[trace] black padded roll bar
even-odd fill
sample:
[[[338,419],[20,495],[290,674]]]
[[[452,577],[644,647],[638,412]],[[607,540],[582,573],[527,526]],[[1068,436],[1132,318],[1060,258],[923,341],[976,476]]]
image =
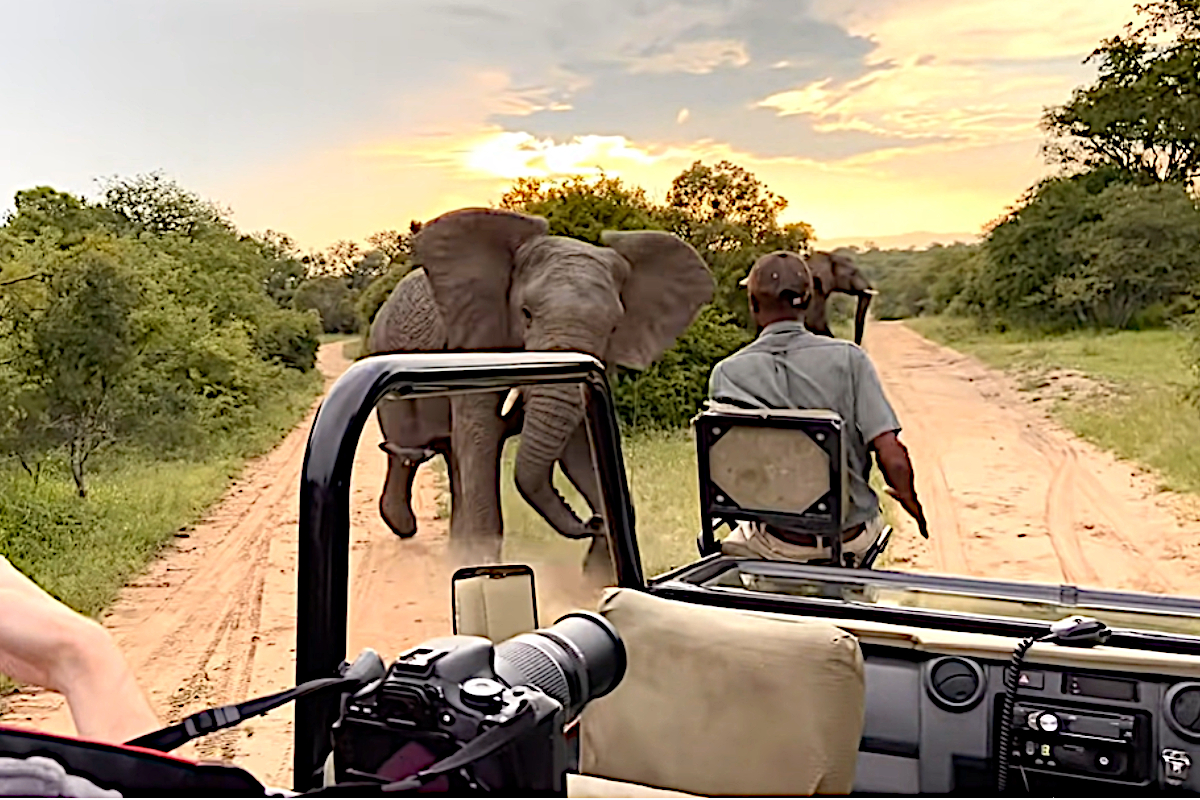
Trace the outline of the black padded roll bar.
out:
[[[618,586],[639,589],[645,588],[614,405],[602,363],[589,356],[576,353],[518,351],[379,355],[357,361],[334,383],[318,411],[307,444],[300,489],[296,661],[296,685],[318,678],[334,677],[346,657],[351,469],[363,428],[378,402],[391,391],[408,398],[464,393],[503,392],[520,385],[581,382],[588,389],[587,421],[598,469]],[[317,775],[330,750],[330,731],[339,711],[339,697],[313,695],[296,701],[294,732],[294,791],[304,791],[319,787]]]

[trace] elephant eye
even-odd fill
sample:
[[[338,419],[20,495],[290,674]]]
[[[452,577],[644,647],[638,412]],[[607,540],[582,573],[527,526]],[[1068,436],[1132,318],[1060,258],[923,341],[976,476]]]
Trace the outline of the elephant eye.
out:
[[[522,307],[521,312],[526,321],[531,321],[532,315],[528,307]]]

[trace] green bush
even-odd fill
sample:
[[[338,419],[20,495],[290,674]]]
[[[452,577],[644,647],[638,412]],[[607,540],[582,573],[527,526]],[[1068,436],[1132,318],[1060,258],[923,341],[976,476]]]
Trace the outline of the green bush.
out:
[[[314,310],[301,313],[280,310],[261,314],[254,339],[255,350],[266,360],[274,360],[288,367],[305,371],[314,369],[322,327],[319,314]]]
[[[296,310],[303,311],[314,310],[321,318],[323,333],[354,333],[360,329],[360,320],[355,305],[358,293],[348,287],[342,278],[331,276],[324,276],[309,279],[300,284],[295,293],[293,303]]]

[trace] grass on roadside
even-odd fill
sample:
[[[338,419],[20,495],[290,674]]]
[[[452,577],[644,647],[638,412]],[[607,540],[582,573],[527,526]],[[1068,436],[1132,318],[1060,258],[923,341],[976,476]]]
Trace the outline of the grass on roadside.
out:
[[[1054,400],[1049,408],[1054,418],[1089,442],[1157,471],[1165,490],[1200,492],[1200,411],[1187,395],[1195,384],[1188,358],[1187,334],[1172,330],[1126,331],[1108,333],[1078,332],[1048,337],[1024,332],[993,333],[982,331],[967,319],[923,318],[907,322],[914,330],[942,344],[974,356],[990,366],[1018,375],[1043,374],[1058,370],[1074,370],[1108,385],[1113,390],[1099,395],[1070,397]]]
[[[88,499],[77,498],[68,470],[60,463],[46,463],[37,482],[13,464],[0,464],[0,553],[57,599],[86,615],[96,616],[114,600],[121,588],[182,530],[194,525],[223,493],[248,459],[269,451],[296,425],[319,395],[322,379],[316,371],[296,377],[273,404],[262,406],[253,425],[228,441],[212,444],[205,455],[191,460],[162,461],[142,452],[108,453],[98,457],[92,466]],[[0,675],[0,693],[12,687]]]

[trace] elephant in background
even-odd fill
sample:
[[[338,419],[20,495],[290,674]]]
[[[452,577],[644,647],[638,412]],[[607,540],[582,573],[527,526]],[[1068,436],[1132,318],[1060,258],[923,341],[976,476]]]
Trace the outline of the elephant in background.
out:
[[[850,258],[843,255],[816,250],[806,260],[813,278],[813,294],[806,311],[805,326],[814,333],[832,337],[827,318],[827,303],[831,294],[837,292],[857,297],[854,341],[861,346],[868,307],[876,291]]]
[[[469,208],[448,213],[425,225],[413,240],[414,268],[395,288],[373,321],[368,340],[369,353],[453,350],[579,351],[611,365],[645,369],[673,344],[713,296],[716,283],[702,258],[690,245],[672,234],[656,231],[605,231],[601,246],[550,234],[546,219],[504,210]],[[584,421],[585,407],[581,387],[570,385],[527,386],[522,392],[473,394],[450,398],[384,399],[377,412],[390,464],[379,507],[386,523],[401,538],[417,533],[410,497],[416,467],[438,453],[446,458],[452,498],[450,539],[474,558],[499,559],[503,533],[499,488],[500,457],[505,439],[520,432],[522,438],[515,459],[515,480],[520,495],[560,534],[602,546],[598,516],[602,501]],[[552,483],[556,463],[594,511],[592,520],[581,521]]]

